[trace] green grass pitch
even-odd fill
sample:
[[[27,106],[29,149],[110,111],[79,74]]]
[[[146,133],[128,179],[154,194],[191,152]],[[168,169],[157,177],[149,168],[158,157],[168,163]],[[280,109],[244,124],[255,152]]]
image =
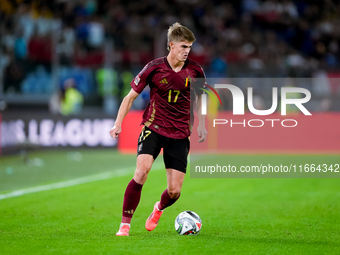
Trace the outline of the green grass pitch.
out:
[[[131,180],[135,163],[135,155],[121,155],[113,150],[84,150],[79,153],[63,151],[34,152],[30,154],[30,167],[26,165],[20,156],[0,157],[0,195],[15,190],[58,182],[120,169],[126,169],[126,175],[65,188],[39,192],[0,200],[0,254],[147,254],[340,254],[340,184],[339,179],[282,179],[276,178],[258,179],[254,178],[232,179],[197,179],[186,176],[181,197],[174,205],[166,209],[156,229],[150,233],[144,229],[145,221],[166,186],[166,174],[161,168],[162,162],[160,157],[143,188],[142,198],[133,219],[129,237],[115,237],[121,218],[121,206],[126,185]],[[179,236],[174,229],[174,218],[183,210],[192,210],[199,214],[203,223],[201,233],[196,236]],[[334,163],[339,160],[339,155],[327,156],[303,155],[321,163]],[[244,155],[223,156],[230,162],[247,162],[252,163],[256,157]],[[276,155],[275,161],[289,161],[292,156]]]

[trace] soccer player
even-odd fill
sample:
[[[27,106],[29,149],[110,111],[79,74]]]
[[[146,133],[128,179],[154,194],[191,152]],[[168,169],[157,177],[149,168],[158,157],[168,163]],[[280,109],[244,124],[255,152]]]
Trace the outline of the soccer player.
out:
[[[148,231],[152,231],[156,227],[164,209],[175,203],[179,197],[187,168],[187,157],[189,152],[190,118],[190,97],[190,91],[195,90],[199,123],[197,129],[199,137],[199,142],[203,142],[207,134],[205,127],[204,117],[200,113],[202,89],[194,88],[190,81],[199,78],[205,78],[203,70],[197,63],[189,59],[188,55],[195,39],[194,34],[187,28],[175,22],[168,30],[168,47],[169,53],[166,57],[162,57],[149,62],[133,80],[129,94],[123,99],[114,126],[110,131],[110,135],[115,139],[122,130],[121,126],[124,118],[129,111],[133,102],[146,86],[150,86],[150,101],[144,112],[142,121],[143,127],[138,140],[137,157],[137,164],[133,179],[129,183],[124,194],[122,221],[117,236],[129,236],[130,222],[140,200],[142,188],[146,180],[153,163],[163,147],[163,156],[167,177],[167,188],[162,194],[159,202],[155,203],[153,211],[147,220],[145,226]]]

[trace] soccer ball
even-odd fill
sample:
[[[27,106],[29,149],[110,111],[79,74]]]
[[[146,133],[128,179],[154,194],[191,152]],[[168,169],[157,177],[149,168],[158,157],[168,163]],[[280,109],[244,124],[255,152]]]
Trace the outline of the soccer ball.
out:
[[[189,211],[186,211],[182,212],[176,217],[175,222],[175,228],[178,234],[181,235],[197,235],[200,231],[202,226],[202,222],[199,216],[195,212]]]

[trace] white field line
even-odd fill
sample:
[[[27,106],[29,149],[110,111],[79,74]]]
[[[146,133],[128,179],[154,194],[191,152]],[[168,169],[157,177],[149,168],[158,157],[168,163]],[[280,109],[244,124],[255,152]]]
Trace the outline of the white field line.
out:
[[[0,200],[9,198],[16,197],[28,194],[51,190],[64,188],[92,182],[110,179],[116,177],[125,176],[133,173],[136,167],[128,167],[130,168],[125,168],[118,170],[105,172],[93,175],[82,177],[61,182],[44,185],[34,187],[25,189],[17,190],[4,194],[0,194]],[[158,170],[162,170],[162,164],[154,164],[152,171]]]
[[[64,188],[92,182],[110,179],[116,177],[125,176],[133,173],[136,167],[128,167],[130,168],[125,168],[118,170],[105,172],[93,175],[82,177],[61,182],[44,185],[29,188],[25,189],[17,190],[4,194],[0,194],[0,200],[9,198],[16,197],[28,194],[51,190]],[[155,163],[151,171],[160,170],[164,169],[164,165],[161,163]],[[193,162],[198,159],[192,159],[188,162]]]
[[[89,176],[82,177],[61,182],[44,185],[25,189],[17,190],[11,192],[6,194],[0,194],[0,200],[8,198],[16,197],[21,196],[27,194],[34,193],[56,189],[60,189],[62,188],[74,186],[87,183],[92,182],[109,179],[114,177],[123,176],[131,173],[132,168],[128,168],[130,169],[122,169],[115,171],[104,172],[102,173]]]

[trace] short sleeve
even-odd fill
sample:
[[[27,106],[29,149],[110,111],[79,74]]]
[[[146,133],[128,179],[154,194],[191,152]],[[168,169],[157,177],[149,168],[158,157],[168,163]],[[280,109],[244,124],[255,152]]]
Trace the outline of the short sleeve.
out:
[[[152,70],[150,63],[148,63],[141,71],[132,81],[130,84],[132,89],[139,94],[143,91],[143,90],[148,84],[148,77]]]
[[[196,78],[193,84],[193,88],[195,92],[196,95],[200,95],[203,94],[204,91],[201,89],[205,88],[206,81],[206,77],[204,72],[202,68],[203,67],[197,67],[197,69],[195,69],[196,73]]]

